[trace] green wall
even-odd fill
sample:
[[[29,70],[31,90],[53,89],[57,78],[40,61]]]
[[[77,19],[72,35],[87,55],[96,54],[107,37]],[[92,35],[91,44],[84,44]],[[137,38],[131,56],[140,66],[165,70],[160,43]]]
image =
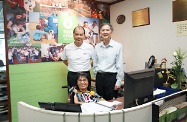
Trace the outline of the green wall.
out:
[[[46,102],[67,102],[67,89],[62,89],[61,86],[66,85],[67,85],[67,80],[66,75],[67,77],[67,67],[62,63],[64,62],[49,62],[45,63],[37,63],[29,64],[13,65],[9,65],[10,88],[11,106],[12,118],[12,122],[18,122],[17,105],[18,101],[22,101],[31,105],[39,107],[37,102],[41,101]]]

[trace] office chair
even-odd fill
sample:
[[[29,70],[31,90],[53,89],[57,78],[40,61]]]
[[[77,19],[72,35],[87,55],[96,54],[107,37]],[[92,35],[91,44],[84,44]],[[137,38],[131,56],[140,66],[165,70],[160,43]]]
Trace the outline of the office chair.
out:
[[[70,101],[69,99],[69,103],[75,104],[74,103],[74,97],[75,93],[73,91],[69,97]]]

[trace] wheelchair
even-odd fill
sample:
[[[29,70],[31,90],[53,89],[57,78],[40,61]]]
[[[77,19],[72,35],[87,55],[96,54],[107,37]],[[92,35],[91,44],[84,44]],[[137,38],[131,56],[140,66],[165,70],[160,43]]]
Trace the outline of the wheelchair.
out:
[[[67,88],[68,89],[68,103],[71,103],[74,104],[74,95],[76,94],[74,92],[75,87],[70,88],[69,86],[62,86],[62,88]],[[72,88],[73,88],[73,89]],[[71,89],[72,89],[72,90]]]

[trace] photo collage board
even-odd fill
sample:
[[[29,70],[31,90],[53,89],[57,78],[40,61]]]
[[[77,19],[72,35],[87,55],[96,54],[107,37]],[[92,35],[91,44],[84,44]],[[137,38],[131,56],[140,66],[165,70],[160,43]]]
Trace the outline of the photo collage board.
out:
[[[108,22],[109,24],[110,16],[109,5],[101,3],[97,4],[91,0],[55,0],[7,0],[6,5],[6,14],[7,24],[6,28],[7,34],[6,39],[8,42],[8,61],[10,65],[13,64],[37,63],[40,62],[52,62],[61,61],[61,57],[64,47],[68,44],[74,42],[73,35],[73,29],[77,26],[83,26],[85,30],[85,37],[84,41],[90,44],[95,45],[99,42],[99,25],[104,22]]]

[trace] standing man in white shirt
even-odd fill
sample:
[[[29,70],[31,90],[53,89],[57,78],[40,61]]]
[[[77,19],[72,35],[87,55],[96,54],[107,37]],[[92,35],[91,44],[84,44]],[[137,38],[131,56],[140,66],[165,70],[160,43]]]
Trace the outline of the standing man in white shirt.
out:
[[[77,85],[78,72],[79,73],[85,73],[88,75],[89,79],[89,89],[91,85],[91,77],[90,72],[91,66],[91,62],[93,58],[94,49],[93,46],[83,41],[85,38],[85,31],[83,27],[81,26],[77,26],[73,31],[74,42],[67,45],[66,45],[62,54],[62,59],[65,65],[66,64],[68,67],[68,73],[67,78],[68,82],[68,86],[72,87]]]
[[[116,97],[117,97],[117,93],[120,87],[121,83],[121,82],[123,79],[124,74],[123,69],[123,52],[122,45],[119,43],[113,40],[112,41],[111,35],[113,31],[113,29],[112,25],[108,23],[105,23],[101,25],[100,30],[100,36],[102,40],[103,41],[95,46],[95,51],[93,63],[94,67],[94,73],[96,80],[96,89],[97,93],[101,96],[106,100],[110,100]]]

